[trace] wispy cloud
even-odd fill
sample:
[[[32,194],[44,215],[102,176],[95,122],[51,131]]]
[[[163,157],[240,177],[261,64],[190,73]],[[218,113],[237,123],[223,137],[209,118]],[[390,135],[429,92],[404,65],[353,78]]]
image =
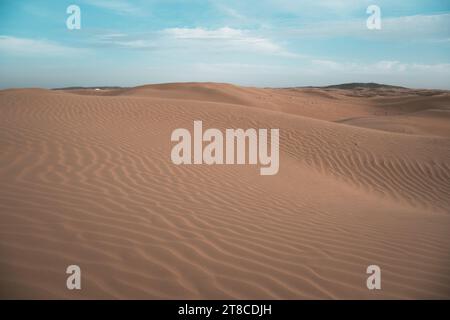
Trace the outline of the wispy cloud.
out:
[[[174,39],[185,41],[207,41],[208,47],[214,49],[218,49],[237,51],[252,51],[265,54],[281,55],[287,57],[294,57],[299,56],[294,53],[290,52],[278,44],[267,38],[260,36],[253,35],[251,31],[225,27],[216,29],[192,28],[171,28],[163,30],[162,33]]]
[[[238,20],[248,20],[248,18],[244,15],[236,10],[226,5],[218,3],[216,3],[216,8],[225,15]]]
[[[295,58],[301,56],[289,51],[280,45],[267,38],[260,35],[253,35],[251,31],[226,27],[216,29],[196,28],[169,28],[143,34],[128,34],[114,33],[102,35],[96,37],[97,44],[125,49],[148,50],[160,50],[158,51],[170,50],[173,52],[178,50],[208,52],[249,52],[257,54],[263,54]]]
[[[218,29],[210,30],[202,28],[171,28],[163,30],[163,32],[178,39],[215,40],[243,39],[243,30],[235,29],[227,27],[223,27]]]
[[[154,33],[140,34],[133,35],[121,33],[111,33],[94,37],[95,45],[114,47],[124,49],[147,50],[152,50],[161,49],[161,45],[156,42],[158,42]]]
[[[338,15],[348,14],[354,12],[361,12],[365,15],[365,9],[370,4],[380,4],[381,0],[347,0],[343,1],[335,0],[294,0],[259,0],[258,6],[268,9],[271,9],[276,12],[281,12],[300,17],[334,15]],[[393,6],[392,1],[389,1],[389,7]]]
[[[340,72],[350,74],[386,74],[384,75],[404,73],[402,74],[427,73],[428,75],[437,74],[450,75],[450,63],[423,64],[415,63],[403,63],[399,61],[394,61],[384,60],[373,63],[361,64],[363,63],[357,63],[339,62],[331,60],[312,60],[312,64],[317,71],[321,72],[326,70],[334,72]]]
[[[86,3],[93,6],[103,9],[109,10],[114,12],[118,14],[140,14],[142,11],[135,5],[128,1],[124,0],[85,0]]]
[[[0,52],[9,54],[20,55],[30,55],[38,57],[41,56],[69,56],[86,52],[86,49],[75,48],[66,46],[58,43],[46,40],[41,40],[25,38],[21,38],[3,35],[0,35]]]
[[[447,39],[450,37],[450,13],[444,13],[446,14],[403,16],[404,17],[386,18],[382,18],[382,29],[374,31],[367,29],[365,19],[350,20],[344,21],[330,21],[326,22],[312,23],[285,31],[292,36],[319,37],[353,36],[356,37],[369,37],[374,39],[393,40],[403,39],[414,40]]]

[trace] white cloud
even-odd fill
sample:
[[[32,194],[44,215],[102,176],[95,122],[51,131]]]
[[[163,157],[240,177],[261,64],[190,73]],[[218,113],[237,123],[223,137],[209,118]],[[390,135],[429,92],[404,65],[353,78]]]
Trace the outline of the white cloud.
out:
[[[25,55],[44,56],[42,55],[58,56],[79,54],[86,51],[86,49],[74,48],[66,46],[53,42],[45,40],[40,40],[24,38],[12,37],[13,36],[0,35],[0,52],[5,53],[19,55]]]

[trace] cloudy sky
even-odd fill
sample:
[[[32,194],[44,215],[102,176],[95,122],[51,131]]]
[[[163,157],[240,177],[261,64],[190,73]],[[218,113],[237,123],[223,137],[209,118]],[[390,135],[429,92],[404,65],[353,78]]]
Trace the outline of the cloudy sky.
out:
[[[450,0],[444,0],[245,0],[73,0],[69,1],[21,0],[0,0],[0,88],[31,87],[106,86],[110,85],[131,86],[150,83],[194,81],[229,82],[242,85],[278,87],[291,86],[324,85],[348,82],[376,82],[414,87],[450,89]],[[81,11],[81,30],[69,30],[66,25],[68,5],[78,5]],[[365,24],[369,16],[366,11],[369,5],[378,5],[381,9],[381,30],[369,30]]]

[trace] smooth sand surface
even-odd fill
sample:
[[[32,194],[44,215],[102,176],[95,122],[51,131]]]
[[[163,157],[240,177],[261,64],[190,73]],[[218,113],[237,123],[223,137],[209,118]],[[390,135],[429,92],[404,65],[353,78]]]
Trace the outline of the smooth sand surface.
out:
[[[259,299],[371,299],[450,298],[450,94],[446,92],[398,89],[261,89],[209,83],[185,83],[144,86],[128,89],[55,91],[39,89],[12,89],[0,91],[0,298],[20,298]],[[239,165],[219,166],[176,166],[170,161],[171,133],[176,128],[192,128],[194,120],[202,120],[205,128],[280,128],[280,170],[276,176],[260,176],[258,166]],[[66,290],[66,266],[78,264],[82,271],[82,291]],[[366,267],[373,264],[381,266],[382,290],[369,291],[366,286]]]

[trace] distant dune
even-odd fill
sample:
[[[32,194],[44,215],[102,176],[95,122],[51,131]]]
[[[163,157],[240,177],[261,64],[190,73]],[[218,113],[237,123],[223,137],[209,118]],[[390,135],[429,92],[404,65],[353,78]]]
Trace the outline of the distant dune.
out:
[[[13,89],[0,91],[0,298],[65,298],[246,299],[373,299],[450,298],[450,92],[434,90],[418,90],[373,84],[349,84],[324,88],[256,88],[214,83],[174,83],[127,88]],[[260,176],[256,166],[176,166],[170,161],[171,133],[175,128],[192,128],[193,120],[201,120],[209,128],[280,128],[280,172],[273,176]],[[72,264],[80,265],[83,277],[81,292],[65,289],[66,267]],[[382,291],[369,291],[366,286],[366,268],[374,263],[382,269]]]

